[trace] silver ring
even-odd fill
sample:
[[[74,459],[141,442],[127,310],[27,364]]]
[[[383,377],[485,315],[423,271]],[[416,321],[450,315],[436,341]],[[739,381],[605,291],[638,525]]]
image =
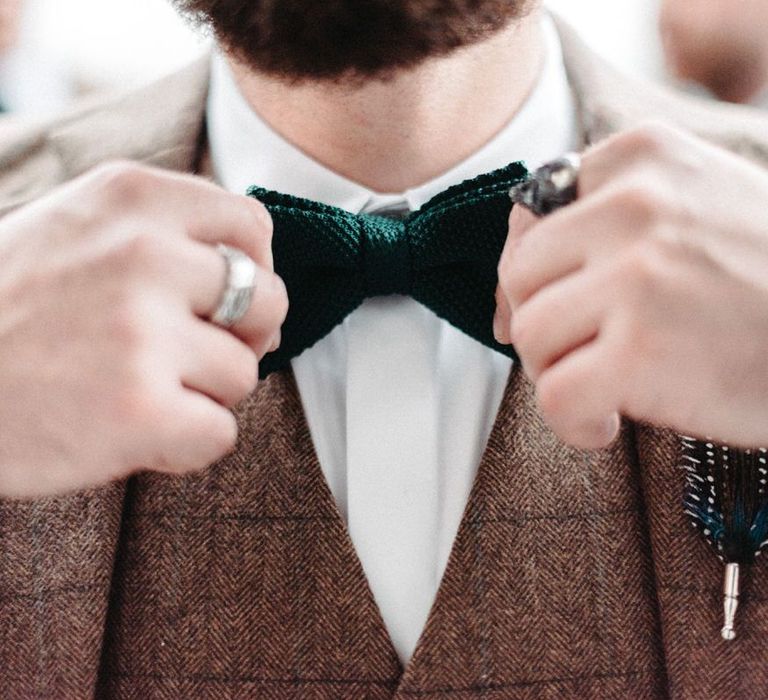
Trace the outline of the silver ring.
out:
[[[224,259],[227,266],[227,274],[225,286],[219,303],[211,318],[213,322],[223,327],[230,327],[243,318],[248,311],[252,302],[255,290],[255,283],[257,272],[257,265],[252,259],[240,250],[223,244],[218,244],[217,249]]]
[[[528,180],[511,188],[508,195],[515,204],[521,204],[538,216],[545,216],[564,206],[570,204],[578,198],[578,183],[581,166],[581,156],[576,153],[569,153],[542,166],[534,172]]]

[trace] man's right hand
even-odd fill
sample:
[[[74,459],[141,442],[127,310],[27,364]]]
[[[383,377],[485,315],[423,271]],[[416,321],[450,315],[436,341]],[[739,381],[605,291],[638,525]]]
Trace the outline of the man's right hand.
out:
[[[0,220],[0,497],[24,497],[54,494],[104,483],[142,469],[180,473],[205,467],[233,449],[238,431],[230,408],[256,388],[259,358],[278,345],[288,303],[284,283],[273,273],[270,216],[262,205],[250,198],[230,194],[204,180],[128,163],[104,165]],[[226,331],[207,320],[219,303],[226,279],[226,262],[215,246],[220,242],[242,250],[259,265],[255,294],[248,314]]]

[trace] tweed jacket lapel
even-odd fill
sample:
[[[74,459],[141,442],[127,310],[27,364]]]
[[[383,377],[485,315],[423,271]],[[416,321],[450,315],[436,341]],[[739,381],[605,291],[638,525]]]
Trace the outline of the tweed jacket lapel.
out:
[[[457,698],[527,698],[532,697],[665,698],[665,681],[659,641],[659,626],[643,501],[631,427],[627,426],[611,449],[591,454],[570,449],[558,441],[537,414],[532,387],[518,368],[511,373],[507,390],[478,473],[440,590],[423,634],[395,697],[399,699],[424,695]]]
[[[217,697],[389,699],[402,670],[317,460],[291,372],[279,372],[267,378],[237,411],[241,439],[233,454],[202,473],[181,478],[144,473],[129,483],[102,662],[99,695],[105,697],[158,697],[181,698]]]
[[[102,650],[102,643],[123,502],[124,485],[115,485],[66,497],[40,500],[26,503],[0,501],[0,696],[8,698],[93,698]]]
[[[737,639],[727,643],[720,639],[723,616],[722,584],[723,566],[684,515],[681,503],[684,484],[684,472],[675,466],[681,464],[681,440],[673,431],[637,426],[637,449],[642,471],[662,631],[664,652],[671,698],[714,698],[718,700],[741,700],[768,696],[768,652],[764,643],[768,632],[768,598],[764,591],[768,575],[768,560],[760,557],[749,573],[742,591],[742,601],[737,618]]]

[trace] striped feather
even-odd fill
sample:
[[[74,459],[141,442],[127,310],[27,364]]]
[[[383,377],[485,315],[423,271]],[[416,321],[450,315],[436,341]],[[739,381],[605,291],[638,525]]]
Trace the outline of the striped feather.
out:
[[[754,450],[738,450],[710,442],[704,442],[688,437],[683,437],[683,456],[681,466],[686,472],[687,482],[684,499],[685,512],[695,527],[699,529],[724,563],[750,564],[768,543],[768,451],[762,448]]]

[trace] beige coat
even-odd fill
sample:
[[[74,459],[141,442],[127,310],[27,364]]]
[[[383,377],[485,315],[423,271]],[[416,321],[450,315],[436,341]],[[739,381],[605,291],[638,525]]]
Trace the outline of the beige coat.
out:
[[[405,669],[400,666],[347,533],[318,464],[291,372],[272,374],[237,411],[242,434],[235,454],[200,474],[181,478],[145,473],[122,483],[66,497],[23,503],[0,502],[0,698],[372,698],[520,699],[541,698],[748,700],[768,697],[768,599],[762,590],[768,577],[765,560],[752,570],[753,585],[739,614],[739,639],[727,645],[720,640],[722,567],[683,517],[679,438],[667,431],[627,424],[611,449],[589,454],[563,446],[537,416],[530,383],[513,369],[434,607],[412,660]],[[126,157],[184,171],[196,170],[204,149],[204,105],[209,74],[203,61],[150,87],[77,112],[51,125],[20,133],[0,148],[0,207],[5,211],[106,160]],[[568,71],[577,97],[585,143],[652,117],[679,123],[756,159],[768,162],[768,122],[737,107],[708,107],[623,78],[595,58],[566,29],[562,29]]]

